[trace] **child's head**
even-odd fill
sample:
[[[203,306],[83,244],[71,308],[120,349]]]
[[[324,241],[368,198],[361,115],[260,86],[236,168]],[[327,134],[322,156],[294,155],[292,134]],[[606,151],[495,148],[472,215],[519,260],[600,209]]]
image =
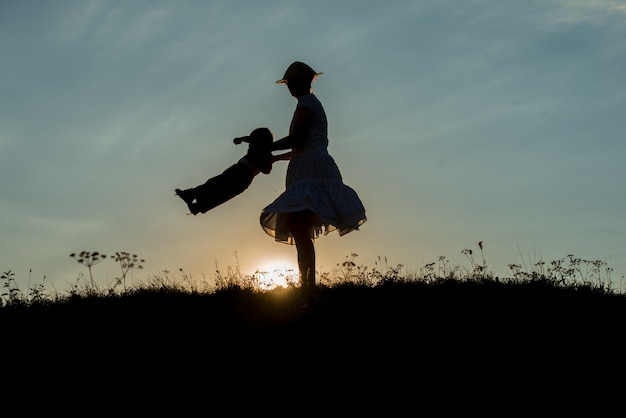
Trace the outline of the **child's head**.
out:
[[[269,129],[264,127],[262,127],[253,130],[250,134],[250,142],[249,140],[250,145],[267,146],[271,145],[273,141],[273,135]]]

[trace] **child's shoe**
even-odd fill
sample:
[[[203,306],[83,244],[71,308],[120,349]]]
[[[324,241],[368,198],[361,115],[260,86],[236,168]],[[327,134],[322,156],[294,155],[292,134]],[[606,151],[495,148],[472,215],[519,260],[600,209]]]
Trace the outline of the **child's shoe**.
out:
[[[213,206],[209,206],[205,200],[201,199],[196,199],[193,205],[194,205],[194,210],[198,213],[205,213],[209,211]]]
[[[195,198],[193,194],[193,190],[191,189],[182,190],[180,189],[175,189],[175,194],[185,201],[185,203],[190,204],[192,203]]]
[[[192,189],[183,190],[179,189],[175,189],[175,194],[179,196],[187,205],[191,213],[195,215],[200,211],[197,204],[194,203],[195,197]]]

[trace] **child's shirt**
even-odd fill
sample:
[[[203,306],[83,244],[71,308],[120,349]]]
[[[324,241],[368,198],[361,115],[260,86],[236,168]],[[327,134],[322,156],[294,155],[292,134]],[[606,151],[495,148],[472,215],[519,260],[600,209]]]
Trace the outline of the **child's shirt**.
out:
[[[249,144],[248,153],[238,161],[248,167],[249,167],[253,175],[255,176],[261,172],[265,174],[270,174],[272,167],[272,153],[268,148],[264,147],[254,146],[253,144]]]

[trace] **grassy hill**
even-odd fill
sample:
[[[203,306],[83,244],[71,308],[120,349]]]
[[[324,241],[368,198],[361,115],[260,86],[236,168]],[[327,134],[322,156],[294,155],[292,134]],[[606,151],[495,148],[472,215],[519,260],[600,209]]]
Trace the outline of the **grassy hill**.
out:
[[[252,406],[269,413],[280,405],[306,405],[307,412],[333,404],[338,415],[343,407],[349,416],[383,407],[386,416],[395,415],[412,405],[437,403],[440,412],[456,406],[469,395],[472,404],[494,407],[496,400],[509,399],[508,405],[534,405],[542,399],[554,401],[566,395],[570,406],[573,399],[587,399],[591,389],[615,388],[614,379],[623,379],[624,319],[626,315],[626,297],[600,285],[559,281],[544,275],[531,275],[522,279],[500,279],[487,276],[402,278],[394,271],[378,276],[378,282],[348,281],[323,286],[313,295],[306,295],[294,287],[260,291],[244,283],[226,283],[212,292],[191,291],[169,286],[146,286],[121,292],[80,292],[54,300],[40,298],[29,303],[16,299],[0,308],[0,320],[5,338],[2,344],[4,399],[26,395],[39,406],[64,399],[71,406],[74,399],[88,405],[119,405],[143,399],[153,406],[176,399],[179,405],[199,400],[212,405],[227,403],[236,410]]]

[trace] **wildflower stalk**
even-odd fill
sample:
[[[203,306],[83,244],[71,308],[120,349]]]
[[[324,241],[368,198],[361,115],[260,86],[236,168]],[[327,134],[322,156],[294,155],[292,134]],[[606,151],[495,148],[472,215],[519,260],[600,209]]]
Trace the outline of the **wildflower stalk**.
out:
[[[92,271],[92,266],[98,263],[107,257],[105,254],[101,254],[97,251],[93,252],[83,251],[78,254],[74,253],[70,254],[70,257],[74,258],[78,263],[83,265],[87,267],[89,272],[91,286],[93,290],[95,288]]]

